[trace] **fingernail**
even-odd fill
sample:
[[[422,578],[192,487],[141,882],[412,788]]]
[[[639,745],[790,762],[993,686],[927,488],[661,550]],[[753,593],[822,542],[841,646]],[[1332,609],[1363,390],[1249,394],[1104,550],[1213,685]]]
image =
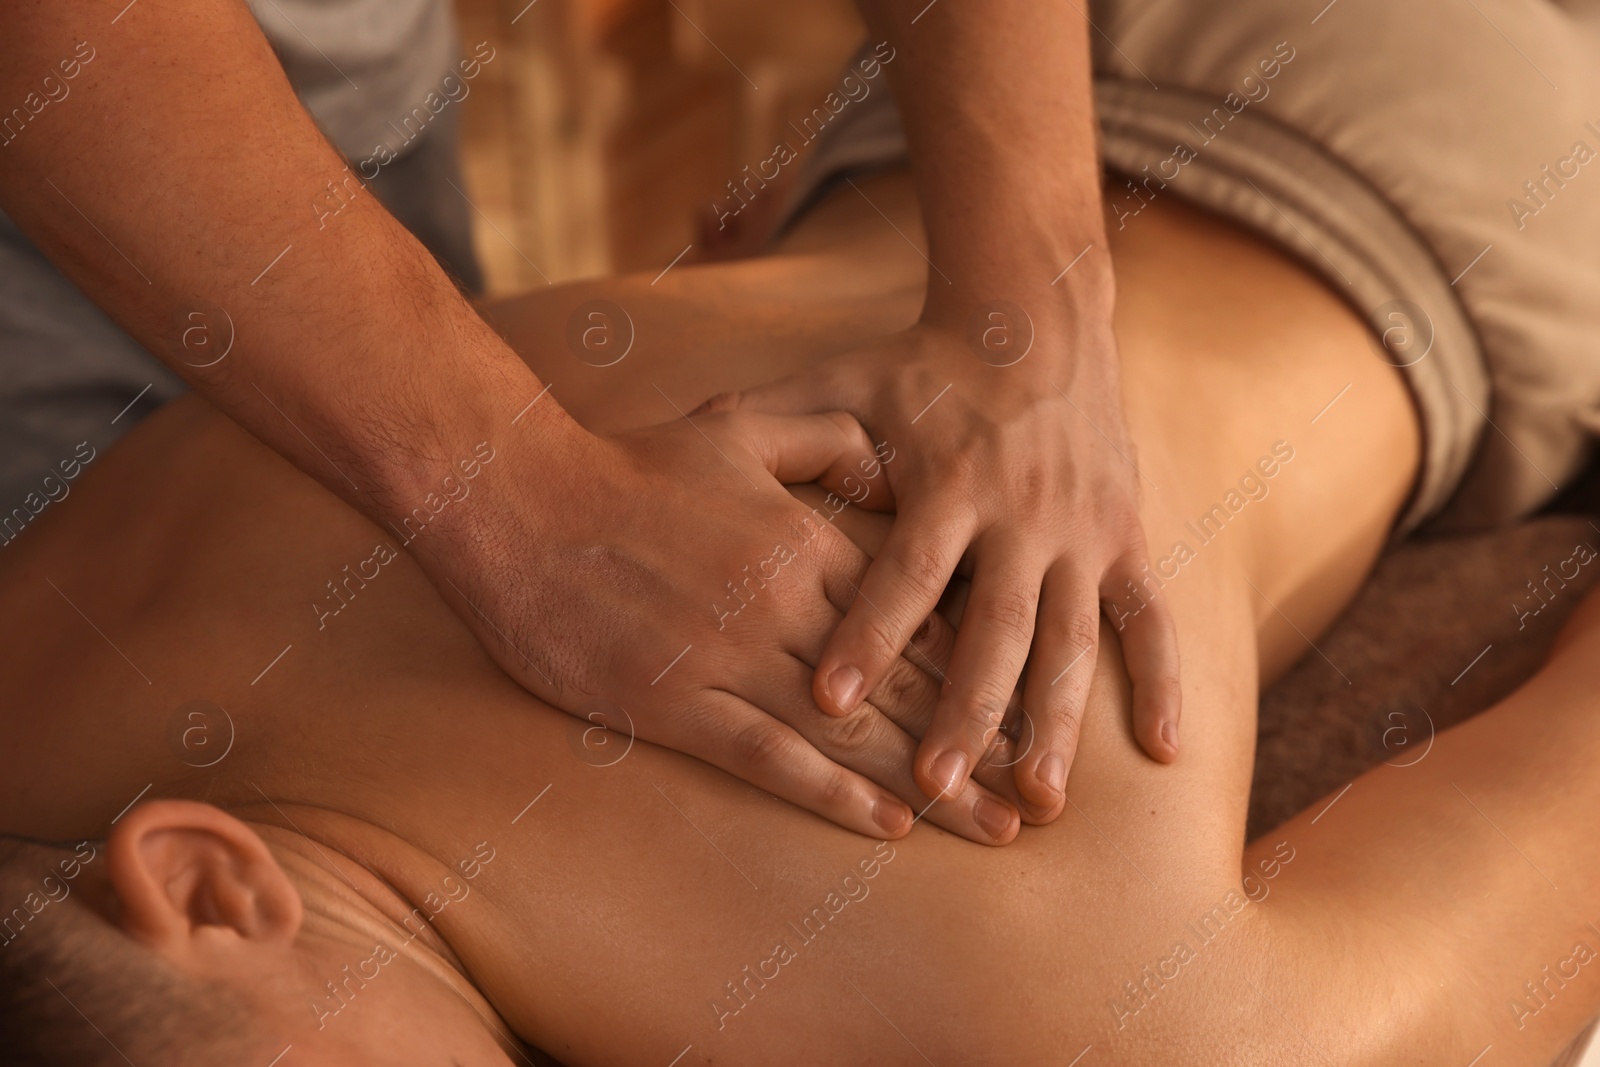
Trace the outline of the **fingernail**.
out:
[[[974,821],[990,836],[997,839],[1001,837],[1009,830],[1011,823],[1011,812],[1003,805],[986,797],[980,797],[974,805],[973,813]]]
[[[1062,757],[1057,754],[1050,754],[1040,763],[1039,774],[1045,786],[1053,793],[1059,794],[1063,792],[1066,775],[1066,766]]]
[[[876,802],[873,813],[874,821],[888,834],[895,835],[900,834],[908,814],[907,809],[897,801],[887,797],[882,797]]]
[[[828,686],[829,692],[838,707],[844,711],[853,710],[862,685],[863,675],[853,666],[840,666],[829,675]]]
[[[1176,751],[1178,746],[1177,731],[1176,723],[1170,721],[1165,723],[1161,726],[1160,733],[1161,737],[1169,747]]]
[[[968,766],[967,756],[957,751],[949,751],[937,758],[932,768],[932,777],[942,790],[941,795],[946,797],[956,794],[966,777]]]

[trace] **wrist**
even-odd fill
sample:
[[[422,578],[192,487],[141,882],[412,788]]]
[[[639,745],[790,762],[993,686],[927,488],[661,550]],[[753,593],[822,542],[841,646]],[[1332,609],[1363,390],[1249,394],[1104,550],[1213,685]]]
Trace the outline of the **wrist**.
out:
[[[367,514],[424,556],[446,555],[468,565],[512,529],[537,537],[537,527],[563,506],[556,501],[596,439],[573,419],[514,353],[485,327],[493,344],[456,350],[427,402],[404,410],[389,409],[365,424],[382,427],[364,443]]]
[[[1115,299],[1115,277],[1104,227],[1061,227],[1057,230],[1066,237],[1035,233],[1013,239],[986,233],[984,242],[938,250],[931,249],[923,321],[946,324],[961,320],[980,305],[1003,299],[1027,308],[1030,314],[1055,322],[1071,316],[1108,316]]]
[[[1115,347],[1112,325],[1116,284],[1105,246],[1079,246],[1074,264],[1070,259],[1046,275],[1043,260],[1016,260],[1005,274],[988,278],[981,287],[948,285],[932,280],[919,325],[949,337],[985,365],[1008,370],[1014,385],[1025,386],[1031,381],[1047,392],[1052,385],[1064,387],[1108,369],[1114,371]]]

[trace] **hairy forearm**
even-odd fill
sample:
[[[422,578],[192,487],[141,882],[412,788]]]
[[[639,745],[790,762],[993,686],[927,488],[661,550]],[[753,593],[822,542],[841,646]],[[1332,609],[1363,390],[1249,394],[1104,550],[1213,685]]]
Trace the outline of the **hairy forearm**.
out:
[[[130,333],[223,410],[338,494],[378,518],[407,508],[437,472],[538,393],[541,384],[472,310],[424,248],[386,213],[303,111],[243,3],[86,1],[27,4],[11,11],[0,53],[0,102],[25,104],[47,72],[54,99],[0,145],[0,206],[59,267]],[[558,436],[571,426],[553,402],[531,410],[518,431]],[[75,60],[71,79],[59,61]]]
[[[888,38],[900,54],[889,70],[905,125],[928,234],[930,314],[970,315],[972,305],[1001,298],[1026,306],[1048,300],[1057,303],[1076,292],[1080,301],[1109,299],[1110,273],[1105,247],[1092,102],[1087,18],[1075,4],[967,5],[910,0],[858,0],[874,33]],[[1064,284],[1051,284],[1074,258],[1092,244],[1102,253],[1079,261]]]

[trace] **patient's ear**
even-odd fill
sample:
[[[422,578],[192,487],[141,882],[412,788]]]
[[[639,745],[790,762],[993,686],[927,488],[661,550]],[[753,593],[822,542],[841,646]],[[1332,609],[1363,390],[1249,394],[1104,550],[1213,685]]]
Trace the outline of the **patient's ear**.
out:
[[[299,930],[304,910],[300,895],[261,838],[243,823],[212,805],[180,800],[156,800],[143,803],[123,816],[107,841],[107,872],[120,906],[120,923],[127,933],[178,964],[206,969],[207,959],[221,953],[290,946]]]

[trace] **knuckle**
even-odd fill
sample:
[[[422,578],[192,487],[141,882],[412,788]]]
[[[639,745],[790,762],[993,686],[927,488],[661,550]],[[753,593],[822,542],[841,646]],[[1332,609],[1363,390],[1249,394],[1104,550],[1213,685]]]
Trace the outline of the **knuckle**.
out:
[[[735,751],[744,765],[754,771],[770,770],[790,764],[793,744],[786,731],[774,722],[759,722],[742,730],[735,738]]]
[[[818,799],[825,808],[836,809],[845,805],[852,799],[854,792],[854,784],[850,775],[842,769],[837,769],[827,775],[820,785]]]
[[[927,683],[918,677],[920,671],[901,661],[895,664],[880,683],[874,695],[878,698],[879,706],[888,711],[908,711],[915,705],[921,692],[927,687]]]
[[[1030,463],[1021,466],[1012,474],[1013,484],[1010,491],[1026,495],[1012,498],[1050,502],[1061,496],[1061,480],[1056,472],[1036,463]]]
[[[854,752],[866,748],[876,735],[874,712],[870,707],[863,705],[854,712],[839,719],[830,719],[828,725],[829,743],[835,750]]]
[[[813,565],[819,572],[834,570],[858,580],[861,565],[865,558],[851,539],[831,521],[822,521],[817,516],[818,509],[814,508],[800,514],[798,521],[807,547],[801,551],[803,556],[809,554],[815,558]],[[852,592],[851,601],[856,598]]]
[[[1054,688],[1058,692],[1051,701],[1045,715],[1053,721],[1062,721],[1069,716],[1073,722],[1079,716],[1093,686],[1093,671],[1083,670],[1083,664],[1081,663]]]
[[[920,591],[937,591],[942,589],[949,575],[946,563],[946,554],[939,543],[927,541],[918,541],[903,547],[897,559],[898,567],[907,582]]]
[[[906,643],[896,631],[891,622],[880,614],[875,613],[862,621],[861,642],[870,662],[877,663],[890,660],[900,654]]]
[[[959,728],[958,736],[964,739],[970,749],[976,751],[983,751],[998,737],[1002,736],[1002,728],[1007,707],[1007,700],[983,696],[978,696],[958,705]]]
[[[741,394],[736,391],[717,393],[704,401],[692,414],[703,415],[724,413],[736,410],[739,406]]]
[[[984,597],[980,603],[975,605],[977,618],[981,624],[1016,633],[1031,633],[1036,615],[1037,593],[1024,586],[1007,586]]]
[[[1039,725],[1040,734],[1048,750],[1064,753],[1074,745],[1086,713],[1088,687],[1068,690],[1061,698],[1052,702]]]
[[[853,448],[871,451],[870,441],[864,429],[854,415],[843,411],[825,412],[826,417],[838,428],[847,443]]]
[[[1072,655],[1076,656],[1084,649],[1090,650],[1090,654],[1098,646],[1100,617],[1098,613],[1074,612],[1060,623],[1060,633],[1072,650]]]
[[[1084,707],[1082,702],[1073,700],[1064,703],[1055,710],[1054,715],[1055,722],[1053,731],[1054,739],[1052,747],[1058,749],[1065,749],[1079,733],[1084,715]]]

